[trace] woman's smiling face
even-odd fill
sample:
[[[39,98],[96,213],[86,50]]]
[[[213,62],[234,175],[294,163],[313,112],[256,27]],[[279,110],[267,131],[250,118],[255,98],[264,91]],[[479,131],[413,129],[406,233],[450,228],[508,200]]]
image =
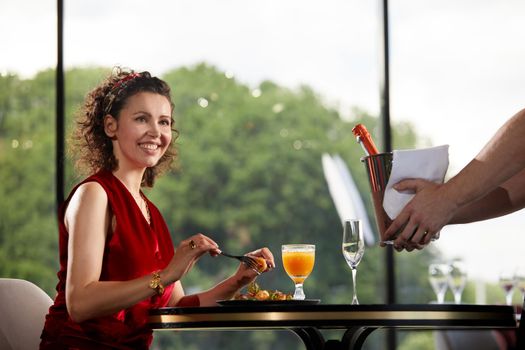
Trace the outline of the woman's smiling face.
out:
[[[171,104],[165,96],[149,92],[140,92],[128,98],[118,116],[118,120],[109,115],[105,117],[105,124],[106,134],[113,139],[113,151],[119,163],[119,168],[145,168],[155,166],[168,148],[172,140],[172,131]]]

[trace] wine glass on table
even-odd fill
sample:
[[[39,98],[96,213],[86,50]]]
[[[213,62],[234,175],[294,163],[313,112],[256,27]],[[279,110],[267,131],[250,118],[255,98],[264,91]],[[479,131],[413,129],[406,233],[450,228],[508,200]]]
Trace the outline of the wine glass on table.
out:
[[[503,290],[505,294],[506,305],[512,305],[512,300],[514,291],[517,283],[516,282],[516,277],[514,271],[509,270],[505,270],[499,273],[499,284],[500,286]]]
[[[437,304],[444,304],[445,295],[448,287],[448,282],[450,270],[450,265],[443,263],[435,263],[429,265],[429,280],[433,290],[437,297]]]
[[[352,304],[357,305],[359,304],[356,291],[356,281],[357,267],[361,260],[364,254],[365,246],[361,220],[354,219],[356,220],[345,220],[343,227],[342,252],[344,257],[352,272],[353,292]]]
[[[451,290],[454,296],[454,300],[455,304],[461,304],[462,294],[466,284],[467,279],[467,275],[465,266],[463,262],[459,260],[455,260],[450,264],[450,268],[448,280],[448,286]]]
[[[525,267],[520,267],[516,270],[515,277],[516,285],[518,289],[521,293],[521,300],[524,301],[525,299]]]
[[[315,245],[309,244],[288,244],[286,245],[282,245],[282,259],[284,268],[289,277],[292,279],[295,285],[295,289],[293,299],[296,300],[305,300],[305,294],[303,288],[304,281],[309,276],[313,269],[315,261]]]

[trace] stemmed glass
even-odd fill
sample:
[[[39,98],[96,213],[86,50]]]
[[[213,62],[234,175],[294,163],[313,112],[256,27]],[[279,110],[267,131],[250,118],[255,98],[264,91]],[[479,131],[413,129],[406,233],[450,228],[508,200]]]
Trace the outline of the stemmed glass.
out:
[[[286,245],[282,245],[282,259],[284,268],[288,275],[293,281],[295,285],[295,289],[293,299],[296,300],[304,300],[305,296],[303,288],[303,283],[313,270],[315,259],[315,245],[307,244],[290,244]]]
[[[521,300],[524,301],[525,299],[525,268],[521,267],[516,271],[515,275],[515,279],[517,287],[521,293]]]
[[[510,271],[506,270],[500,273],[499,278],[499,284],[505,293],[506,305],[512,305],[512,302],[513,294],[516,284],[516,277],[514,273],[514,271]]]
[[[443,304],[444,302],[445,296],[448,285],[448,281],[450,269],[450,267],[448,264],[441,263],[429,264],[429,280],[432,287],[437,297],[437,304]]]
[[[452,292],[454,297],[455,304],[461,304],[462,293],[466,284],[467,278],[466,269],[463,262],[459,261],[460,260],[455,260],[450,264],[450,268],[448,280],[448,285]]]
[[[352,272],[353,288],[353,293],[352,304],[355,305],[359,304],[356,292],[356,279],[357,267],[361,260],[364,254],[365,247],[361,220],[345,220],[343,229],[342,250],[343,255]]]

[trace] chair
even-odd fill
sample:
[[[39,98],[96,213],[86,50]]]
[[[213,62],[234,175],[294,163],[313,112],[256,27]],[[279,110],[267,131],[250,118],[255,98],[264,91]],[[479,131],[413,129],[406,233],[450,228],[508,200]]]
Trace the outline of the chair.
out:
[[[48,310],[52,303],[52,300],[44,291],[34,284],[26,280],[16,279],[0,278],[0,349],[5,350],[31,350],[38,349],[40,341],[40,337]]]

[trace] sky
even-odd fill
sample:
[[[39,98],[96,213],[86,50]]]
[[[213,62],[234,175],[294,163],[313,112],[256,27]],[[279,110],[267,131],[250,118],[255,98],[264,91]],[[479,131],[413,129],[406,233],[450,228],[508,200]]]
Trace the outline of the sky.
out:
[[[118,64],[160,75],[170,69],[205,61],[233,74],[239,81],[254,87],[267,78],[293,89],[302,84],[310,85],[323,96],[327,103],[340,109],[345,118],[353,118],[351,107],[355,106],[377,115],[379,111],[379,73],[380,51],[378,1],[350,0],[325,0],[321,1],[275,0],[258,1],[240,0],[156,0],[152,1],[122,0],[65,1],[65,67],[96,65],[113,66]],[[410,122],[425,141],[419,146],[450,144],[450,165],[447,177],[451,177],[471,160],[502,124],[523,107],[525,72],[525,2],[521,0],[440,0],[390,0],[391,122]],[[39,70],[56,66],[55,2],[48,0],[3,0],[0,4],[0,73],[15,72],[27,78]],[[502,218],[473,224],[445,227],[436,245],[447,258],[462,257],[467,264],[471,278],[495,281],[503,268],[525,265],[520,249],[525,241],[525,210]]]

